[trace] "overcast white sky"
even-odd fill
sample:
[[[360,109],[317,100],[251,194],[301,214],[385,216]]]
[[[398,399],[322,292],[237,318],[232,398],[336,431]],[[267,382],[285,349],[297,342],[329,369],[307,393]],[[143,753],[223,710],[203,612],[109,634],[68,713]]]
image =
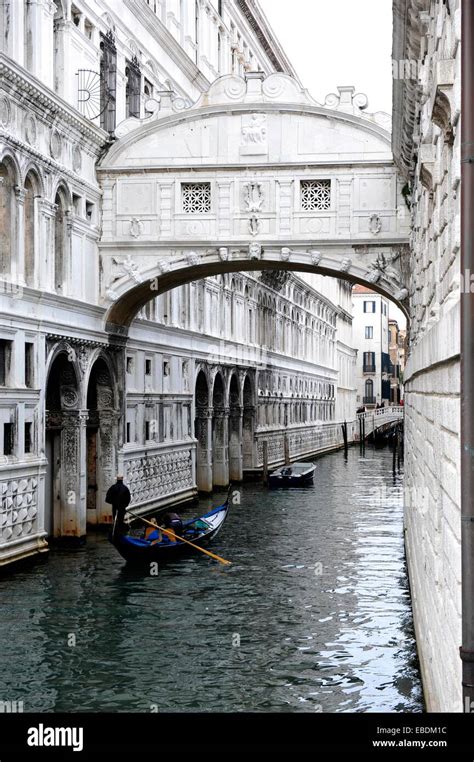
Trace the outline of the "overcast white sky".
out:
[[[322,102],[328,93],[337,92],[336,85],[354,85],[357,92],[364,92],[369,98],[368,112],[385,111],[391,114],[391,56],[392,34],[392,0],[258,0],[262,8],[304,86],[317,101]]]
[[[391,61],[392,29],[392,0],[258,0],[272,28],[283,47],[304,86],[317,101],[323,103],[326,95],[331,92],[337,92],[337,85],[354,85],[357,92],[364,92],[369,98],[368,112],[383,111],[391,113],[392,84]],[[390,303],[390,316],[398,321],[401,328],[406,324],[403,314],[394,304]]]

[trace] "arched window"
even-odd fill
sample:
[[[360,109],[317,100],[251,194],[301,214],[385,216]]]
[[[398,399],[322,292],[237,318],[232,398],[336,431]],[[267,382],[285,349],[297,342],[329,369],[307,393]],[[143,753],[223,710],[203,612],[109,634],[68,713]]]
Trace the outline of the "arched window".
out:
[[[54,288],[58,293],[62,293],[65,285],[66,249],[66,237],[65,200],[62,192],[58,191],[55,198],[56,210],[54,225]]]
[[[0,270],[3,275],[10,275],[11,271],[12,257],[12,234],[14,219],[14,185],[12,173],[6,163],[0,164]]]
[[[371,404],[373,400],[373,380],[371,379],[367,379],[365,383],[365,397],[364,402]]]
[[[31,173],[27,177],[24,184],[25,195],[24,200],[24,274],[27,286],[35,286],[36,236],[36,222],[35,197],[37,193],[36,183]]]

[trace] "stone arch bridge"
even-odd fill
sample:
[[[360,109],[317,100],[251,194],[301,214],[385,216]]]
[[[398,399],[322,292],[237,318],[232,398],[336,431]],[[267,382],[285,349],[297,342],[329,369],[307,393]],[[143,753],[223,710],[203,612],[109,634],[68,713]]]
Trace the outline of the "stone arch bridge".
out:
[[[399,421],[403,421],[404,417],[404,406],[389,406],[383,408],[371,410],[356,415],[359,422],[362,418],[364,421],[364,429],[366,437],[376,430],[385,426]],[[360,436],[357,430],[355,436],[355,440],[358,441]]]
[[[109,334],[125,337],[132,320],[149,300],[171,288],[207,276],[232,271],[265,270],[293,270],[343,278],[367,285],[390,298],[407,313],[409,256],[407,246],[410,218],[391,152],[388,114],[366,112],[367,99],[352,87],[341,87],[320,105],[288,75],[253,72],[242,78],[232,75],[221,77],[191,108],[168,93],[160,101],[147,104],[153,115],[144,120],[128,119],[117,130],[118,139],[97,167],[103,192],[103,224],[100,246],[103,301],[107,306],[106,327]]]

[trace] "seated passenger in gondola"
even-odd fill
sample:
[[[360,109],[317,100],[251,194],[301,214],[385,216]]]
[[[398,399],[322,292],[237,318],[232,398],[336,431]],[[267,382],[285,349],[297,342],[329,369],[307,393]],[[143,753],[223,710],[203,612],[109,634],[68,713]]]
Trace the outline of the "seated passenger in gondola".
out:
[[[145,539],[153,543],[162,542],[163,536],[159,526],[155,518],[151,518],[150,522],[156,526],[147,526],[145,530],[144,539]]]
[[[172,512],[168,512],[163,516],[163,520],[162,524],[164,528],[168,530],[169,534],[164,534],[171,542],[176,541],[176,533],[179,537],[183,530],[183,524],[181,519],[177,514]]]

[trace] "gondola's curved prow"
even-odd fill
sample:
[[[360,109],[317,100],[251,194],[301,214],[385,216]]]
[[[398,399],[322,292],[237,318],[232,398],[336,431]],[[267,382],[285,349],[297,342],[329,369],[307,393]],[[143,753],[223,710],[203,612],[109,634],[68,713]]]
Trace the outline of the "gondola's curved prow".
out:
[[[188,544],[180,540],[174,541],[165,536],[159,541],[135,537],[128,534],[114,532],[109,534],[109,540],[127,562],[149,563],[155,561],[162,561],[176,557],[191,549]],[[227,517],[230,505],[232,484],[229,488],[226,500],[223,504],[200,516],[183,521],[182,536],[197,546],[205,546],[216,536],[221,529]]]

